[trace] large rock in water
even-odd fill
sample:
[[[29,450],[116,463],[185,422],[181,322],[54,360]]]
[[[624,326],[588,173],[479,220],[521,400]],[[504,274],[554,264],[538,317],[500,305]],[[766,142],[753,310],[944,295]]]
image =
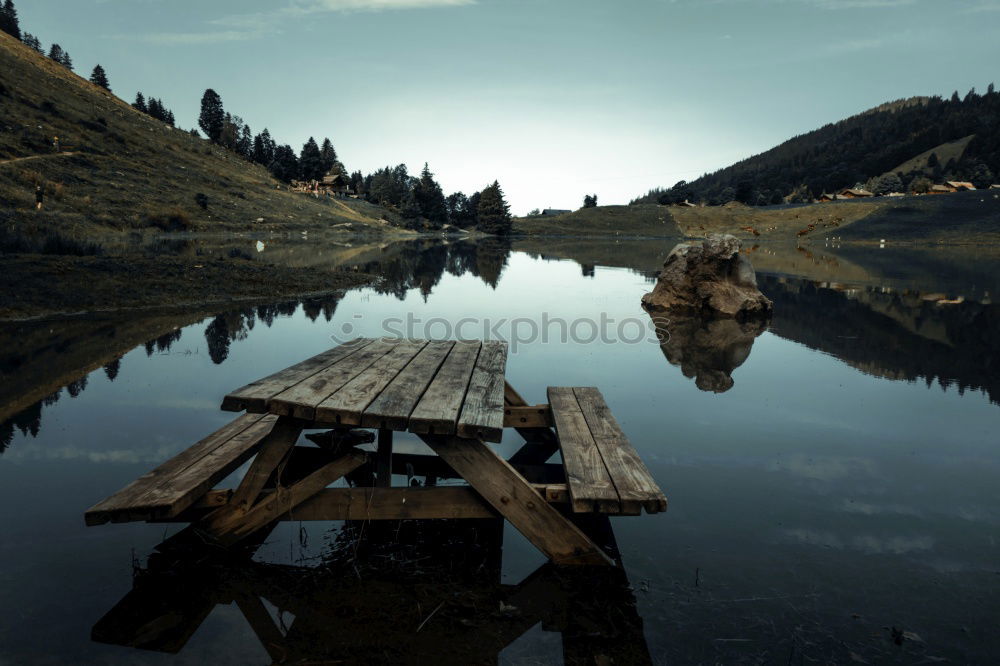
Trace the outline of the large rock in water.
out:
[[[664,312],[690,316],[735,318],[742,320],[769,317],[774,305],[758,289],[754,270],[748,258],[740,253],[741,241],[732,235],[713,235],[699,243],[684,243],[676,245],[668,256],[653,291],[644,295],[642,299],[643,308],[653,312]]]

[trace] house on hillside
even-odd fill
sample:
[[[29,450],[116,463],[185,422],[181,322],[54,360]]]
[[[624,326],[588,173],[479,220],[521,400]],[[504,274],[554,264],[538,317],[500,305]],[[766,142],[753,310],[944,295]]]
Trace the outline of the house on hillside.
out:
[[[873,193],[863,189],[855,188],[847,188],[838,192],[838,198],[845,199],[852,199],[874,197]]]
[[[540,216],[553,216],[565,214],[573,212],[567,209],[543,209]]]
[[[936,184],[931,186],[927,193],[932,195],[952,193],[952,192],[956,191],[949,186],[945,185]]]
[[[835,200],[837,194],[830,194],[823,192],[819,197],[816,202],[830,202]]]
[[[950,187],[952,192],[966,191],[971,191],[976,189],[974,185],[970,182],[962,181],[946,181],[945,185]]]
[[[349,180],[342,172],[338,172],[327,174],[318,185],[318,191],[321,193],[329,193],[338,197],[344,197],[351,193]]]

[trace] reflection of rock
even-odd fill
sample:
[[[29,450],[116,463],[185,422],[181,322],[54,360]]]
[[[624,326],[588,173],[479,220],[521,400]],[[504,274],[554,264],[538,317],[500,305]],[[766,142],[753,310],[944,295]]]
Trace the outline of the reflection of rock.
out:
[[[723,393],[735,385],[730,373],[745,362],[749,355],[755,338],[766,330],[766,323],[760,319],[742,322],[729,318],[705,319],[697,317],[680,317],[657,323],[657,333],[662,341],[661,349],[670,364],[680,367],[684,376],[695,379],[696,386],[701,390]]]
[[[666,311],[672,314],[705,315],[743,319],[767,317],[772,309],[772,303],[757,288],[756,277],[749,259],[739,253],[741,241],[730,235],[712,235],[700,243],[683,243],[676,246],[668,256],[653,291],[645,295],[642,300],[643,307],[651,311]]]

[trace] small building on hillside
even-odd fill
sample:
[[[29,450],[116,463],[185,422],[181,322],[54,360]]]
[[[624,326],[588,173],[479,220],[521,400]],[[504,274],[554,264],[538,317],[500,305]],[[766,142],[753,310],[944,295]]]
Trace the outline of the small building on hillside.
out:
[[[874,197],[873,193],[863,189],[855,188],[847,188],[838,192],[838,197],[844,199],[852,199]]]
[[[573,212],[567,209],[543,209],[540,216],[553,216],[565,214]]]
[[[966,191],[971,191],[976,189],[974,185],[970,182],[962,181],[946,181],[945,185],[950,187],[952,192]]]
[[[1000,184],[992,184],[989,189],[994,190],[1000,190]]]
[[[940,184],[936,184],[931,186],[927,193],[934,195],[951,193],[956,191],[949,186]]]
[[[835,200],[837,194],[829,194],[824,192],[818,197],[817,202],[831,202]]]
[[[329,193],[341,197],[350,194],[350,181],[343,173],[337,172],[327,174],[318,185],[319,192],[324,193]]]
[[[696,205],[692,203],[690,203],[686,198],[684,201],[673,204],[674,206],[683,207],[696,207]]]

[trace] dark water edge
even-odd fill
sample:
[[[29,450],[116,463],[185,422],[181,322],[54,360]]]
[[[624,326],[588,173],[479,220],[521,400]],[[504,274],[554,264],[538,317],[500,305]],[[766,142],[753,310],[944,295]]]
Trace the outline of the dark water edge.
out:
[[[777,305],[768,330],[685,328],[676,322],[666,345],[527,345],[511,358],[508,375],[530,401],[543,401],[545,383],[599,386],[672,504],[666,514],[613,521],[625,569],[618,578],[580,580],[555,571],[515,532],[486,525],[403,526],[382,539],[348,525],[280,526],[252,563],[199,567],[149,555],[172,528],[141,524],[83,528],[82,510],[230,419],[216,407],[225,391],[319,351],[348,323],[367,335],[378,318],[409,311],[446,318],[473,314],[643,317],[637,302],[668,249],[641,243],[606,251],[587,243],[548,249],[424,241],[396,248],[281,248],[286,261],[336,263],[348,252],[355,267],[387,276],[381,285],[335,298],[288,302],[224,312],[88,318],[51,324],[27,323],[1,328],[0,518],[8,531],[0,551],[0,596],[12,621],[0,628],[0,662],[269,663],[267,635],[297,659],[343,658],[357,663],[420,662],[432,655],[441,663],[579,663],[748,662],[989,663],[1000,649],[993,627],[1000,612],[996,430],[1000,317],[988,294],[997,278],[990,255],[940,259],[929,249],[913,261],[899,253],[757,247],[760,286]],[[139,619],[186,618],[159,635]],[[129,632],[149,638],[143,649],[116,646]]]

